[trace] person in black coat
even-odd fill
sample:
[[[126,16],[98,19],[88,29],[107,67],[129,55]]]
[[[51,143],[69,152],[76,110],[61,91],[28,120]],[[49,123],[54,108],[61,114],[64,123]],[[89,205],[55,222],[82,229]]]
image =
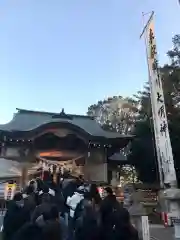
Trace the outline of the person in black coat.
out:
[[[27,187],[25,194],[23,194],[24,198],[24,205],[27,210],[27,212],[28,210],[31,215],[32,213],[36,207],[37,202],[36,199],[36,195],[34,191],[34,187],[31,185]]]
[[[62,239],[62,234],[59,222],[55,221],[51,221],[47,223],[46,226],[43,227],[42,232],[42,240],[62,240],[63,238]]]
[[[24,206],[24,204],[23,197],[21,193],[16,193],[13,200],[9,205],[9,207],[4,218],[3,227],[3,239],[6,240],[11,240],[13,236],[24,224],[30,220],[30,215],[29,213]]]
[[[137,230],[133,227],[130,221],[130,216],[128,210],[124,208],[120,208],[113,212],[112,212],[109,220],[110,222],[108,228],[104,228],[102,229],[100,239],[107,240],[139,240],[138,234]]]
[[[109,220],[111,215],[115,210],[120,208],[120,205],[116,198],[116,197],[113,193],[112,189],[110,187],[106,187],[108,188],[105,188],[105,192],[106,196],[102,201],[100,205],[100,212],[101,218],[101,222],[105,229],[109,224],[110,222]]]
[[[89,191],[92,198],[94,202],[94,204],[99,205],[100,204],[102,200],[100,195],[96,184],[94,183],[93,182],[90,186],[90,191]]]
[[[35,222],[39,216],[43,214],[45,211],[50,210],[50,209],[52,205],[52,203],[50,194],[46,193],[42,194],[42,203],[36,207],[34,211],[31,216],[32,223],[33,222]]]
[[[14,234],[14,235],[12,239],[13,240],[43,240],[42,237],[42,231],[41,226],[40,228],[37,224],[29,222],[25,224]]]
[[[97,216],[92,206],[92,203],[88,202],[90,203],[84,205],[84,208],[82,213],[80,217],[76,220],[75,227],[74,239],[77,240],[85,240],[83,239],[90,240],[99,240],[99,229]]]

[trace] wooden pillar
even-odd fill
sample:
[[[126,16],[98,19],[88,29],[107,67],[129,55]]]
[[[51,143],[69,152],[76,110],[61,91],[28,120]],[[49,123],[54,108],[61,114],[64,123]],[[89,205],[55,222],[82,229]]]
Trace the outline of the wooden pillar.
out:
[[[0,152],[1,157],[6,157],[6,147],[4,141],[1,146],[1,154]]]
[[[84,171],[84,175],[85,179],[93,181],[102,182],[107,182],[107,167],[106,156],[104,151],[100,149],[92,149],[88,154],[85,162]]]
[[[29,180],[28,177],[28,170],[32,164],[33,163],[37,162],[36,161],[35,157],[35,153],[32,148],[27,147],[24,147],[20,148],[18,152],[19,152],[19,159],[21,163],[21,178],[20,182],[21,188],[22,188],[26,187]]]
[[[20,181],[21,189],[26,187],[28,182],[28,164],[27,163],[23,163],[21,169],[21,180]]]
[[[57,166],[55,165],[53,165],[53,182],[56,183],[57,183]]]
[[[82,168],[83,173],[84,177],[85,180],[88,181],[90,180],[90,175],[88,169],[88,164],[90,160],[91,155],[90,151],[90,149],[85,157],[85,162],[83,167]]]

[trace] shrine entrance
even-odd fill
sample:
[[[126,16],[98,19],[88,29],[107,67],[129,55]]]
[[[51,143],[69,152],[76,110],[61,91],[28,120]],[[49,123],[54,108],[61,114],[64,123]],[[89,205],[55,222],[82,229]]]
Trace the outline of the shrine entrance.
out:
[[[118,133],[110,132],[103,130],[99,124],[92,117],[80,115],[66,114],[63,109],[61,113],[43,112],[17,109],[18,113],[14,114],[13,120],[9,123],[4,125],[0,125],[0,129],[1,157],[8,159],[17,161],[21,163],[22,186],[27,181],[28,169],[32,163],[38,162],[38,164],[47,165],[51,163],[57,167],[69,168],[74,174],[78,174],[82,173],[86,179],[98,182],[108,182],[108,158],[126,146],[132,138],[132,136],[122,135]]]
[[[58,134],[61,130],[57,130],[52,132],[46,133],[38,137],[34,140],[34,148],[36,149],[36,153],[37,159],[39,159],[42,164],[43,169],[47,169],[51,171],[53,173],[67,171],[72,172],[70,173],[76,176],[77,175],[84,174],[83,170],[84,170],[85,161],[87,156],[87,144],[85,140],[74,134],[62,135]],[[62,130],[62,132],[64,132],[64,130]]]

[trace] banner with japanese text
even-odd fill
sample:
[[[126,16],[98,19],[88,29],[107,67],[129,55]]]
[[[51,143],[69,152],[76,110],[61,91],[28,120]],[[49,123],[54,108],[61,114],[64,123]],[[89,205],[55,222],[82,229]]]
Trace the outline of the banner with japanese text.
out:
[[[146,33],[146,39],[148,60],[150,88],[151,90],[151,100],[153,116],[153,121],[155,132],[156,144],[156,148],[160,153],[161,163],[159,163],[159,167],[163,172],[164,183],[171,183],[176,181],[176,176],[172,151],[171,143],[169,133],[168,124],[165,105],[164,98],[161,76],[159,70],[157,54],[157,50],[155,38],[154,23],[153,19],[147,24]]]

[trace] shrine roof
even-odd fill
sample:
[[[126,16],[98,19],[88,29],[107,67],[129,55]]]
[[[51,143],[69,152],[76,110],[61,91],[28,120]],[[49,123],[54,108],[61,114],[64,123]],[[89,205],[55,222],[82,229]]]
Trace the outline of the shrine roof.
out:
[[[80,129],[90,135],[93,136],[108,138],[112,139],[117,138],[121,138],[132,139],[133,135],[122,135],[118,133],[103,130],[93,117],[88,116],[84,115],[66,114],[63,109],[61,113],[44,112],[21,109],[17,108],[17,113],[14,114],[13,118],[10,122],[6,124],[0,125],[0,131],[3,132],[11,132],[9,133],[21,132],[21,134],[34,131],[46,126],[51,126],[59,124],[70,125],[74,126],[75,128]]]
[[[116,152],[118,153],[114,153],[110,158],[109,156],[109,160],[114,161],[127,161],[127,156],[125,155],[121,152]]]

